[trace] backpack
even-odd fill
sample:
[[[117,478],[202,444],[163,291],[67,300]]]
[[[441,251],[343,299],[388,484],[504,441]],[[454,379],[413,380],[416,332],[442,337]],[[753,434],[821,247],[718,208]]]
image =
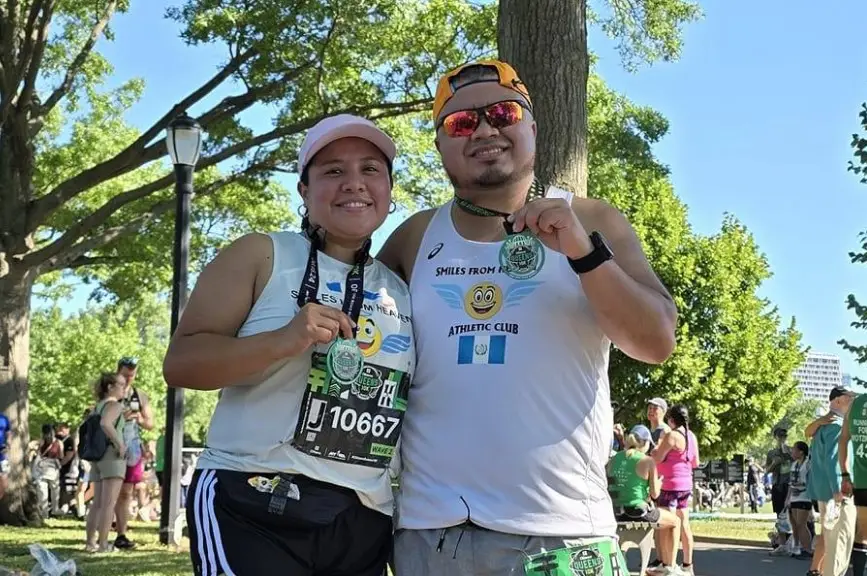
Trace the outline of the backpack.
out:
[[[79,441],[78,456],[83,460],[91,462],[97,462],[103,458],[109,446],[109,440],[107,435],[103,429],[101,423],[102,416],[100,411],[96,411],[88,416],[78,429]]]

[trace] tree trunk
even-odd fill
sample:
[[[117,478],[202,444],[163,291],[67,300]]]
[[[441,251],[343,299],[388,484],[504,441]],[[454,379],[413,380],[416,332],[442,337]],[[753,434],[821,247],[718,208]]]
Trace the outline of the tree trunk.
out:
[[[10,420],[11,433],[7,439],[7,456],[11,467],[6,495],[0,502],[0,524],[21,525],[32,525],[41,523],[35,500],[35,492],[30,484],[30,471],[26,456],[30,437],[28,421],[28,388],[30,309],[30,302],[34,278],[32,270],[19,271],[12,267],[6,275],[0,277],[0,408]]]
[[[32,143],[27,140],[27,124],[25,115],[10,114],[5,124],[0,128],[0,410],[8,417],[11,429],[7,439],[7,455],[10,465],[7,491],[0,503],[0,524],[21,525],[39,525],[41,521],[36,503],[36,494],[30,482],[30,472],[26,457],[30,437],[28,415],[28,391],[30,304],[33,286],[38,272],[37,268],[24,266],[19,259],[32,247],[33,238],[26,231],[27,205],[32,196],[33,154]]]
[[[563,187],[582,197],[587,197],[587,129],[586,96],[589,71],[589,59],[587,49],[586,0],[499,0],[498,43],[500,58],[514,66],[531,93],[538,128],[537,139],[536,174],[541,181]]]

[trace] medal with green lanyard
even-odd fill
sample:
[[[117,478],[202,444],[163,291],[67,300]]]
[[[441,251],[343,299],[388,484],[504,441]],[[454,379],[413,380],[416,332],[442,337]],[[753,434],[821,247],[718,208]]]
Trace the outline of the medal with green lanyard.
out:
[[[615,540],[610,538],[606,538],[595,542],[544,552],[528,557],[524,565],[525,575],[530,576],[629,576],[624,557]]]
[[[456,206],[466,212],[477,216],[488,217],[499,217],[504,219],[504,225],[507,235],[500,249],[499,262],[502,271],[512,278],[519,280],[526,280],[535,276],[541,271],[545,260],[545,253],[544,246],[537,236],[527,229],[515,234],[512,223],[507,220],[510,215],[506,213],[482,207],[455,195],[454,201]],[[534,178],[527,196],[527,202],[544,197],[546,188]]]
[[[373,364],[368,364],[355,338],[347,339],[339,335],[325,353],[313,351],[311,365],[292,444],[294,448],[315,457],[382,469],[389,465],[400,434],[409,386],[409,374]],[[370,239],[358,251],[348,275],[341,309],[357,325],[362,308],[364,295],[363,287],[365,266],[369,257]],[[316,233],[308,231],[311,243],[308,261],[297,299],[299,308],[311,302],[318,303],[319,280],[318,253],[323,242]],[[306,231],[310,224],[302,224]]]

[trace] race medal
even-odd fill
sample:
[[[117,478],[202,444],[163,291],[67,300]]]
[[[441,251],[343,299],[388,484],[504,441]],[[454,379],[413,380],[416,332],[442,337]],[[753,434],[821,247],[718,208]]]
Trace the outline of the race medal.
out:
[[[326,358],[326,370],[331,379],[342,385],[349,386],[355,383],[361,374],[364,367],[364,356],[356,341],[341,338],[337,338],[328,350]]]
[[[543,244],[534,234],[526,230],[520,233],[507,236],[500,249],[499,262],[501,269],[510,277],[517,280],[526,280],[532,278],[540,272],[544,264],[545,258],[545,252]]]

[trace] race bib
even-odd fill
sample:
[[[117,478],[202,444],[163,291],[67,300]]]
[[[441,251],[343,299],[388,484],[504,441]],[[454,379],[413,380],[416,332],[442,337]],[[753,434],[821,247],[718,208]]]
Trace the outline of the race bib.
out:
[[[314,352],[300,414],[292,444],[296,449],[319,458],[383,469],[388,466],[393,456],[401,430],[407,403],[410,378],[408,373],[365,362],[357,374],[347,379],[348,371],[344,374],[327,368],[327,354]]]
[[[559,549],[530,556],[524,563],[525,575],[554,576],[630,576],[625,560],[616,542],[612,539],[607,539],[595,543]]]

